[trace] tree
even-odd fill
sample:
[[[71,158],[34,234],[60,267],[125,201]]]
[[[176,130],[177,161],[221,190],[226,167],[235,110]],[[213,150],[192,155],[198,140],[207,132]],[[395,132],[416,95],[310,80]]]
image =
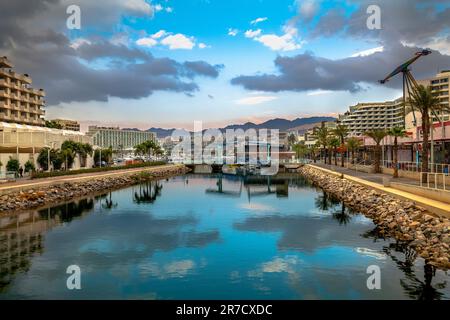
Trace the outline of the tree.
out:
[[[50,161],[53,167],[53,169],[58,170],[60,169],[63,162],[64,162],[64,158],[62,154],[62,153],[55,149],[50,149]],[[49,149],[50,148],[46,147],[41,150],[37,158],[37,162],[42,169],[46,171],[50,168],[48,168],[49,161],[48,159]]]
[[[24,164],[24,170],[27,174],[29,172],[34,172],[35,170],[35,166],[33,162],[29,160]]]
[[[107,148],[105,149],[96,149],[94,152],[94,162],[97,163],[101,161],[103,161],[110,164],[113,152],[112,148]],[[100,157],[100,150],[101,152],[101,160]]]
[[[3,165],[2,161],[0,161],[0,171],[1,173],[1,169]]]
[[[9,160],[6,165],[6,170],[12,172],[18,172],[20,165],[19,161],[18,160],[11,157],[10,156]]]
[[[328,146],[329,138],[328,140],[329,134],[328,127],[322,126],[321,127],[315,129],[315,136],[316,134],[318,144],[323,148],[325,161],[324,161],[326,164],[326,160],[328,153]],[[331,163],[331,156],[330,158],[330,165]]]
[[[430,114],[438,114],[441,112],[450,111],[450,107],[440,104],[439,99],[432,94],[430,86],[426,87],[419,85],[418,87],[414,88],[409,99],[411,111],[417,110],[421,113],[422,121],[423,140],[422,147],[421,158],[422,156],[422,172],[428,172],[428,165],[429,143],[429,136],[431,124],[430,123]]]
[[[337,165],[337,148],[341,145],[340,142],[339,138],[335,136],[331,136],[330,135],[328,145],[329,143],[330,148],[332,148],[334,157],[334,163],[336,167]],[[331,158],[331,151],[330,153],[330,160]]]
[[[401,127],[395,127],[391,129],[390,129],[388,133],[389,135],[394,137],[393,156],[393,161],[394,171],[393,176],[394,178],[398,178],[398,138],[404,137],[407,136],[406,131]]]
[[[333,131],[334,134],[338,137],[339,137],[341,146],[342,147],[344,146],[345,138],[348,134],[349,130],[348,130],[347,126],[340,124],[339,123]],[[342,152],[341,155],[341,167],[344,167],[344,152]]]
[[[376,144],[375,149],[375,156],[374,169],[375,173],[381,173],[381,169],[380,165],[381,159],[381,146],[380,144],[382,140],[386,137],[388,133],[386,130],[382,129],[373,129],[365,132],[365,135],[373,139]]]
[[[303,143],[297,143],[293,145],[293,150],[295,151],[297,159],[303,158],[308,153],[308,149],[306,145]]]
[[[45,123],[45,127],[49,128],[58,129],[62,129],[63,127],[62,125],[53,120],[46,120]]]
[[[135,154],[142,155],[147,154],[149,159],[153,153],[159,154],[162,151],[160,147],[155,141],[151,140],[147,140],[138,145],[135,146]]]
[[[289,133],[288,139],[288,143],[290,147],[292,147],[296,144],[297,140],[296,136],[292,133],[290,135]]]
[[[351,161],[353,164],[355,160],[354,155],[355,150],[359,149],[361,147],[362,143],[362,141],[355,137],[351,137],[347,139],[346,145],[347,149],[351,152],[351,157],[352,159]]]

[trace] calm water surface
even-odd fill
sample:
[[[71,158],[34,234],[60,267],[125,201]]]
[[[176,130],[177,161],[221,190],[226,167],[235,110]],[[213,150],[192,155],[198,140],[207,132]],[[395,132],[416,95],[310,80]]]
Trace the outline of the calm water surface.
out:
[[[423,259],[415,259],[415,253],[391,239],[380,238],[372,221],[346,208],[323,192],[310,186],[300,177],[253,178],[245,181],[236,177],[187,175],[141,185],[43,210],[25,213],[20,216],[0,219],[0,299],[20,298],[59,299],[95,299],[102,298],[125,299],[448,299],[450,295],[450,274],[424,265]],[[66,267],[77,264],[81,269],[81,290],[68,290],[66,286]],[[366,268],[375,264],[381,268],[381,290],[368,290]]]

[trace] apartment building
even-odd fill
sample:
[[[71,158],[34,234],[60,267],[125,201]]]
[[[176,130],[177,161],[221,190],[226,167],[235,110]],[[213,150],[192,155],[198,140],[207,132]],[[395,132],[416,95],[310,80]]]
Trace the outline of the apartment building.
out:
[[[344,115],[340,115],[338,120],[341,124],[346,125],[349,130],[349,134],[355,136],[359,136],[363,135],[365,131],[373,129],[388,129],[399,126],[404,128],[405,121],[402,97],[393,101],[366,103],[359,103],[354,106],[350,106],[349,110]]]
[[[29,125],[42,126],[45,124],[43,117],[45,113],[43,109],[45,92],[41,89],[35,89],[31,87],[32,81],[28,74],[19,74],[13,71],[13,64],[5,57],[0,57],[0,121],[14,123]]]
[[[436,74],[436,76],[431,78],[417,81],[419,85],[420,84],[426,86],[431,86],[432,92],[433,95],[438,98],[440,104],[448,108],[450,107],[450,90],[449,86],[450,82],[450,70],[444,70]],[[434,118],[433,121],[450,121],[450,112],[446,111],[438,113],[439,119]]]
[[[118,127],[111,127],[89,126],[88,129],[87,135],[92,137],[94,145],[104,148],[112,147],[113,150],[121,150],[132,149],[137,145],[148,140],[156,141],[156,137],[154,133],[149,132],[130,129],[121,129]]]
[[[61,126],[61,129],[66,130],[76,131],[80,131],[80,126],[79,122],[73,120],[63,119],[55,119],[51,121],[53,121],[57,124]]]

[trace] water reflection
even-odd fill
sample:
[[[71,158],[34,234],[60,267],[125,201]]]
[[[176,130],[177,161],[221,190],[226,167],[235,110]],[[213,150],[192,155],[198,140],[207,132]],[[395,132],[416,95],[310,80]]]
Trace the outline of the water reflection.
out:
[[[304,178],[293,175],[282,175],[274,177],[241,177],[188,175],[167,180],[147,183],[49,208],[0,219],[0,298],[141,298],[186,299],[225,298],[350,299],[373,298],[444,299],[449,297],[446,275],[417,257],[414,251],[404,244],[395,242],[378,231],[371,221],[348,208],[334,197],[312,186]],[[84,276],[83,289],[79,292],[64,290],[66,266],[76,264],[82,268]],[[371,264],[381,264],[384,290],[378,293],[366,289],[366,267]]]

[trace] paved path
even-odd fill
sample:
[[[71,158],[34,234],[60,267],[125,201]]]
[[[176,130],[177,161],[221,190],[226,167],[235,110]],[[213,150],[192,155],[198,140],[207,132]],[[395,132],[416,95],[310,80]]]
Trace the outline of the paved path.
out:
[[[343,168],[339,166],[330,165],[321,163],[313,163],[313,165],[348,175],[349,175],[380,184],[383,184],[383,178],[392,179],[393,182],[415,185],[420,186],[420,181],[413,179],[401,177],[393,179],[391,174],[380,174],[368,173],[360,171],[357,171],[353,169]]]
[[[448,217],[450,217],[450,204],[417,195],[390,187],[384,187],[382,183],[383,176],[388,177],[391,175],[366,173],[344,168],[316,163],[309,166],[311,166],[331,174],[337,175],[343,173],[345,178],[355,182],[378,190],[402,199],[413,201],[419,206],[425,208],[431,212]],[[400,183],[400,179],[411,181],[415,181],[415,180],[404,178],[398,178]]]
[[[8,192],[33,188],[47,185],[58,184],[68,182],[80,181],[95,178],[100,178],[138,172],[146,171],[150,172],[164,168],[176,167],[180,165],[170,164],[171,165],[166,165],[146,167],[118,170],[90,173],[62,176],[45,178],[29,180],[22,180],[14,182],[11,182],[0,184],[0,195],[4,192]]]

